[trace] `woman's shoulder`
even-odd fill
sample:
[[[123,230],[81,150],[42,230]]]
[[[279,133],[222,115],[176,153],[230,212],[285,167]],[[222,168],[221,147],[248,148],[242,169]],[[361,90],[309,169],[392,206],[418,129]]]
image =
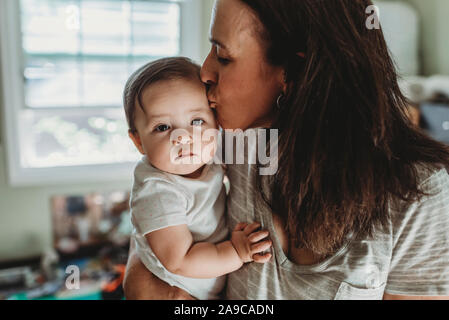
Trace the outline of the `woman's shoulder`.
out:
[[[428,189],[429,188],[433,189],[441,185],[441,184],[445,184],[449,183],[449,174],[448,172],[449,168],[445,168],[444,166],[433,166],[422,164],[417,164],[416,169],[418,173],[418,184],[420,188]]]
[[[449,278],[441,276],[449,273],[449,240],[448,236],[449,224],[449,174],[445,168],[433,168],[426,166],[420,166],[420,188],[426,195],[415,201],[392,213],[392,255],[386,292],[393,294],[430,296],[447,295],[449,288]],[[413,281],[406,279],[414,279]]]
[[[436,221],[437,217],[446,218],[449,214],[449,176],[448,169],[443,166],[434,166],[419,164],[416,168],[418,175],[418,189],[425,193],[425,195],[411,202],[406,202],[402,200],[395,200],[391,202],[392,219],[394,224],[402,224],[406,222],[419,221],[423,222],[427,219],[431,219],[432,221]]]

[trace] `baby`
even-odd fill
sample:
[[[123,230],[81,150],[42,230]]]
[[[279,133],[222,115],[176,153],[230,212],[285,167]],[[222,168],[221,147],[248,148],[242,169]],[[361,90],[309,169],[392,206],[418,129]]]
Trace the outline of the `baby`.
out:
[[[245,263],[253,261],[253,255],[271,255],[263,252],[271,247],[271,241],[266,239],[269,235],[267,231],[257,231],[261,225],[241,223],[236,226],[230,240],[225,219],[225,190],[223,182],[224,174],[222,167],[212,162],[217,146],[217,136],[211,135],[204,139],[204,132],[217,132],[217,122],[209,105],[204,84],[200,81],[200,67],[186,58],[165,58],[147,64],[134,73],[127,82],[124,93],[124,105],[129,127],[129,136],[143,156],[135,168],[133,185],[130,202],[132,223],[134,227],[132,237],[141,260],[152,273],[169,284],[183,289],[198,299],[218,299],[225,285],[225,275],[238,269]]]

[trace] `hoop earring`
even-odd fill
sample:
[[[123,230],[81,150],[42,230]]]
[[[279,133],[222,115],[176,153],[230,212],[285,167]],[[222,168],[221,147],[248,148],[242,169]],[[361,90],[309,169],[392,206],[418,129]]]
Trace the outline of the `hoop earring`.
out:
[[[277,109],[280,110],[282,109],[282,101],[284,97],[285,96],[283,92],[280,92],[282,93],[278,96],[277,101]]]

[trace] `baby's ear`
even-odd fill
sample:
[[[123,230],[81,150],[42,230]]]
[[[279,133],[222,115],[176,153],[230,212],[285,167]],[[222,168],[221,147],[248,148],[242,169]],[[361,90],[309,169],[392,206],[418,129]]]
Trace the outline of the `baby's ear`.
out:
[[[143,148],[140,137],[137,131],[136,132],[132,132],[130,129],[128,132],[129,137],[130,137],[134,144],[141,154],[145,155],[145,152]]]

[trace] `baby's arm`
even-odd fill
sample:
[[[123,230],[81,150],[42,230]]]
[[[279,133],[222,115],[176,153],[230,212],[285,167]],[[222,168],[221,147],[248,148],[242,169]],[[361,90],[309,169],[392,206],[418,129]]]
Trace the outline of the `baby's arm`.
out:
[[[181,225],[169,227],[152,232],[146,235],[147,241],[154,253],[167,270],[173,273],[192,278],[214,278],[234,271],[240,268],[244,263],[253,261],[253,255],[258,255],[271,247],[271,240],[263,240],[269,235],[267,231],[255,231],[261,226],[257,222],[250,225],[240,224],[235,228],[232,237],[232,241],[226,241],[216,244],[205,242],[194,243],[192,235],[187,225]],[[270,254],[263,255],[269,258],[264,261],[260,259],[255,259],[261,262],[267,262],[271,256]]]

